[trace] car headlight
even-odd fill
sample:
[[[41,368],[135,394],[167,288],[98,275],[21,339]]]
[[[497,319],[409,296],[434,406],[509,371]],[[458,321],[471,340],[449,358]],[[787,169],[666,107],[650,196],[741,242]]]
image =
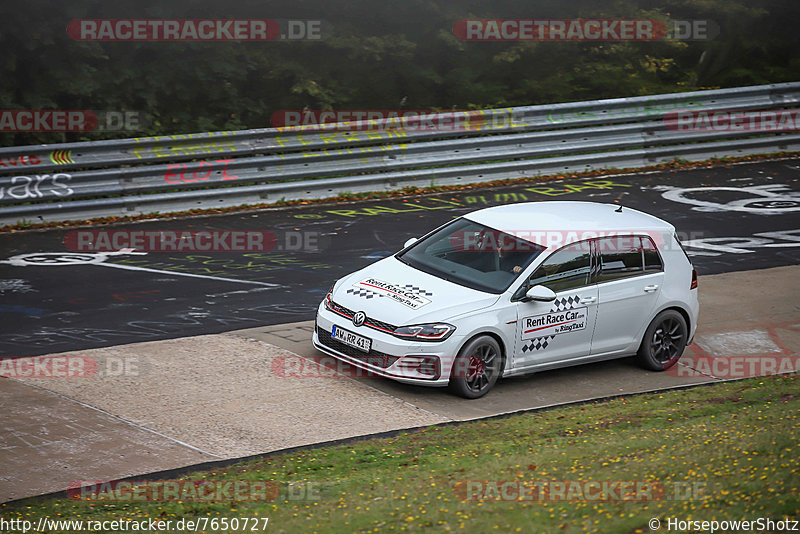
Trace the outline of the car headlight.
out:
[[[442,341],[446,339],[455,331],[456,327],[446,323],[429,323],[418,325],[404,326],[396,328],[393,333],[396,336],[405,339],[413,339],[423,341]]]
[[[332,293],[338,280],[335,280],[332,284],[329,290],[325,296],[323,301],[327,310],[332,310],[331,301],[331,299]]]

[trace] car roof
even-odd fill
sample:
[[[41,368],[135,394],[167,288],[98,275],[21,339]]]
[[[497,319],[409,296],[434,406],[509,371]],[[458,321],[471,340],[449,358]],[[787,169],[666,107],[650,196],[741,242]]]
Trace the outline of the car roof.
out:
[[[614,204],[577,201],[542,201],[510,204],[483,209],[464,215],[467,219],[530,241],[535,241],[527,236],[532,232],[561,232],[578,234],[568,241],[579,241],[584,232],[613,232],[618,233],[675,232],[674,226],[663,220],[640,211]]]

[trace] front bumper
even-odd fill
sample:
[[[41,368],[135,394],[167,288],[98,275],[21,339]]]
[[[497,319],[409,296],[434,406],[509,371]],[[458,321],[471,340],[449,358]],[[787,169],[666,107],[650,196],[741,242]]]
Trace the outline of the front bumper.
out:
[[[454,334],[444,341],[433,343],[403,340],[368,327],[355,327],[349,320],[326,309],[324,303],[319,306],[312,340],[315,348],[353,366],[379,376],[410,384],[441,387],[448,384],[453,362],[462,340]],[[369,353],[351,347],[331,338],[330,334],[333,325],[371,339],[372,345]],[[420,362],[430,362],[433,357],[438,360],[437,372],[432,375],[419,372]]]

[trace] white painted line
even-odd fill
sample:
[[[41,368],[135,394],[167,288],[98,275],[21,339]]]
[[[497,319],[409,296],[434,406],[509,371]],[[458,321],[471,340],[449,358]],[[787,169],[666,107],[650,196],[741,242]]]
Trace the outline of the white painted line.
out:
[[[203,275],[171,271],[160,270],[141,267],[124,265],[109,263],[97,263],[94,265],[130,270],[143,271],[157,273],[166,275],[170,275],[190,277],[208,279],[247,284],[258,285],[268,287],[279,287],[279,284],[275,284],[255,281],[251,281]]]
[[[273,288],[281,285],[269,283],[195,274],[173,271],[160,270],[143,267],[115,264],[104,262],[110,257],[124,255],[146,255],[146,252],[137,252],[133,249],[122,249],[116,252],[94,253],[72,253],[50,252],[22,254],[0,261],[2,263],[23,267],[30,266],[64,266],[87,265],[97,265],[129,270],[151,272],[165,275],[190,277],[263,286]]]
[[[260,291],[265,291],[269,288],[255,288],[248,290],[242,290],[232,291],[216,294],[206,295],[206,297],[211,298],[223,297],[227,297],[231,295],[244,294]]]
[[[714,379],[720,379],[712,374],[706,373],[696,368],[689,364],[685,363],[683,361],[679,360],[676,365],[691,369],[691,371],[700,375]]]

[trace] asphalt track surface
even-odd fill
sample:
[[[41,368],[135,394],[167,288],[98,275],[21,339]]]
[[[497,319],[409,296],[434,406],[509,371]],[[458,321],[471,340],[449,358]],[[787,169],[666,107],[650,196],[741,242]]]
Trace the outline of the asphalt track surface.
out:
[[[258,231],[275,236],[275,248],[267,251],[233,252],[181,251],[105,254],[75,250],[77,228],[0,233],[0,357],[21,357],[220,332],[313,319],[317,304],[335,279],[397,251],[408,238],[419,236],[455,217],[483,207],[525,201],[576,200],[615,203],[648,212],[674,224],[700,275],[800,264],[800,158],[713,167],[528,183],[496,188],[463,190],[424,196],[301,206],[187,218],[104,225],[104,231]]]

